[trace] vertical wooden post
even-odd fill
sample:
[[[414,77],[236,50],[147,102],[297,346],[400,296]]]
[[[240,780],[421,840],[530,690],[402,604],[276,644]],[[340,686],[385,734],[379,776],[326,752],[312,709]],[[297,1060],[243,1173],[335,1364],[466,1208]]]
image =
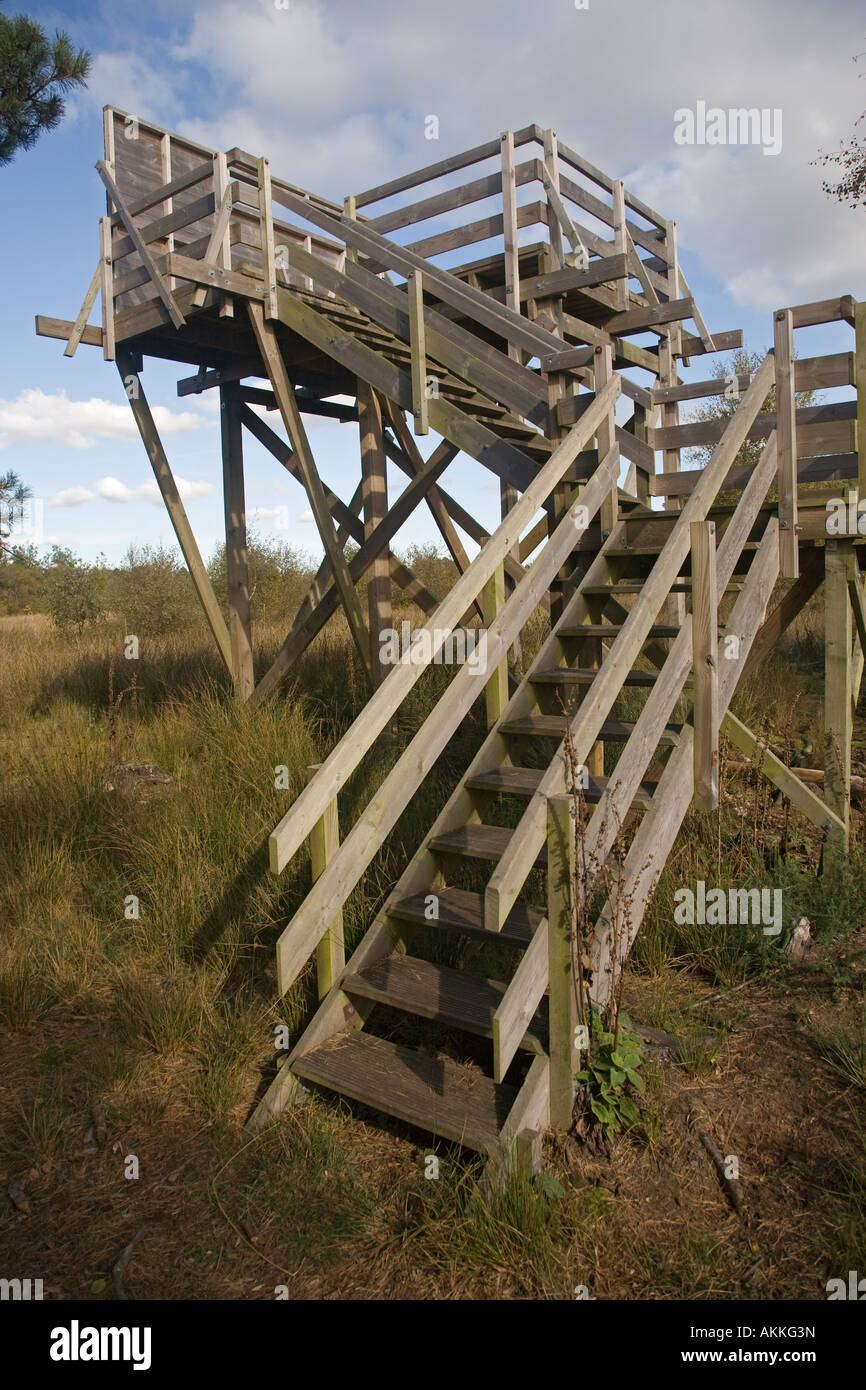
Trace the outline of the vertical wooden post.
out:
[[[719,808],[719,736],[717,582],[715,522],[702,521],[690,524],[691,549],[693,666],[694,676],[694,778],[695,804],[701,810],[709,812]]]
[[[344,198],[344,216],[352,220],[356,220],[357,215],[356,204],[356,197],[353,195],[349,195]],[[346,246],[346,261],[357,262],[358,258],[357,248]]]
[[[520,313],[520,286],[514,145],[513,131],[502,132],[501,139],[501,156],[505,291],[506,307]],[[518,362],[522,362],[521,349],[509,342],[508,355]]]
[[[111,361],[115,360],[114,298],[113,287],[113,264],[111,218],[103,215],[100,219],[101,306],[102,310],[103,350],[104,360]]]
[[[577,1007],[573,961],[573,942],[572,895],[574,860],[574,825],[571,814],[571,797],[560,794],[547,800],[547,898],[549,983],[550,1124],[552,1128],[567,1129],[571,1122],[574,1100],[574,1077],[580,1066],[579,1052],[576,1046]]]
[[[365,538],[369,536],[387,515],[387,480],[381,408],[380,403],[372,387],[358,377],[357,388],[362,475],[362,491]],[[392,613],[389,551],[386,546],[367,570],[367,590],[370,661],[374,687],[378,687],[391,668],[381,662],[382,631],[392,627]]]
[[[639,403],[635,403],[633,430],[635,439],[648,444],[647,408]],[[645,506],[650,507],[649,488],[649,482],[647,474],[640,468],[635,465],[635,493],[640,503]]]
[[[492,728],[499,720],[509,700],[507,659],[496,666],[485,687],[487,723],[488,729]],[[505,601],[505,583],[504,564],[499,564],[483,588],[482,595],[483,620],[486,628],[490,629]]]
[[[858,302],[855,308],[855,343],[854,376],[857,393],[857,418],[856,443],[858,458],[858,493],[861,498],[866,498],[866,300]]]
[[[799,561],[797,505],[797,440],[795,378],[792,309],[778,310],[774,316],[775,391],[777,430],[779,540],[780,544],[780,577],[795,579],[799,576]]]
[[[268,319],[276,318],[278,314],[276,267],[270,166],[268,158],[259,158],[257,164],[264,285],[265,289],[264,308],[264,316]]]
[[[848,588],[849,559],[853,546],[852,542],[832,539],[825,543],[824,615],[825,619],[825,798],[829,807],[845,824],[845,836],[839,847],[847,852],[850,819],[851,742],[853,729],[851,693],[852,681],[852,617]]]
[[[226,566],[229,624],[235,693],[242,700],[247,700],[252,693],[254,686],[248,570],[242,434],[239,405],[228,388],[220,387],[221,429],[226,548]]]
[[[165,184],[171,183],[172,179],[171,136],[166,132],[160,137],[160,148],[161,178]],[[175,237],[173,231],[164,239],[163,248],[166,253],[172,253],[175,249]],[[162,202],[162,215],[167,216],[173,212],[173,198],[170,196]],[[177,285],[176,277],[172,276],[168,278],[169,290],[174,291]]]
[[[506,307],[520,314],[520,284],[514,139],[512,131],[508,130],[501,133],[500,142],[502,193],[505,296]],[[517,502],[518,494],[514,487],[502,480],[500,484],[500,514],[503,521]],[[519,347],[509,341],[508,354],[511,359],[523,364],[523,355]],[[518,663],[521,658],[521,645],[519,635],[511,648],[513,659]],[[513,558],[518,558],[517,547]]]
[[[612,346],[608,344],[596,346],[594,350],[594,387],[596,394],[600,393],[610,380],[613,374]],[[618,520],[618,479],[614,482],[611,492],[605,499],[600,510],[600,521],[603,541],[611,533]],[[598,457],[599,463],[603,462],[615,442],[615,415],[613,407],[598,430],[597,439]]]
[[[420,271],[414,270],[409,273],[407,284],[409,305],[412,399],[415,435],[425,435],[429,432],[428,407],[426,392],[426,346],[423,299],[423,277]]]
[[[345,946],[342,908],[333,919],[317,947],[317,988],[320,1001],[326,996],[344,969],[345,963]],[[309,835],[313,884],[318,880],[339,847],[339,824],[336,798],[330,804]],[[307,781],[311,781],[322,764],[317,764],[307,767]]]
[[[220,152],[214,155],[214,184],[215,218],[219,216],[220,208],[229,185],[228,164],[225,152]],[[222,269],[231,270],[231,250],[230,227],[227,225],[217,253],[217,263]],[[230,295],[224,295],[219,310],[220,317],[234,317],[234,301]]]
[[[624,185],[622,180],[616,180],[613,185],[613,212],[614,254],[627,255],[627,236]],[[622,311],[627,310],[629,305],[629,275],[627,270],[616,282],[617,307]]]

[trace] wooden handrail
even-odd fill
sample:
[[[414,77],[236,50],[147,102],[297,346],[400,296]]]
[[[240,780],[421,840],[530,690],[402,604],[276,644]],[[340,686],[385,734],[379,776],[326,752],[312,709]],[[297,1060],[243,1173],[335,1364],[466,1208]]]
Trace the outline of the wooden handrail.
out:
[[[442,647],[445,633],[457,625],[501,562],[513,549],[524,531],[617,399],[621,381],[617,374],[569,433],[443,601],[429,624],[431,660]],[[270,861],[273,872],[281,872],[387,724],[422,674],[424,666],[400,664],[392,670],[324,763],[317,777],[303,792],[270,835]]]
[[[291,985],[324,932],[328,918],[342,906],[454,732],[480,693],[478,674],[465,664],[359,817],[342,846],[277,942],[278,987],[283,994]],[[515,588],[486,635],[486,662],[489,669],[501,661],[603,502],[619,466],[618,449],[613,449],[582,493],[579,502],[566,512],[539,558]],[[319,801],[341,776],[328,769],[333,753],[285,819],[322,784]],[[463,578],[482,572],[479,563],[494,541],[509,539],[508,523],[525,503],[525,493]],[[398,665],[377,691],[401,690],[414,668]],[[334,753],[356,765],[363,753],[351,748],[349,755],[343,745],[352,738],[352,729]],[[369,748],[369,732],[363,732],[363,743]],[[298,822],[292,838],[297,839]]]
[[[774,379],[773,355],[768,354],[729,424],[696,489],[684,507],[642,591],[606,655],[598,675],[571,724],[577,759],[584,763],[627,673],[631,670],[666,595],[679,572],[690,547],[690,522],[704,519]],[[546,832],[548,797],[565,791],[564,750],[560,745],[559,756],[551,762],[509,842],[509,855],[496,866],[485,891],[485,926],[490,930],[499,931],[511,910],[542,847]]]

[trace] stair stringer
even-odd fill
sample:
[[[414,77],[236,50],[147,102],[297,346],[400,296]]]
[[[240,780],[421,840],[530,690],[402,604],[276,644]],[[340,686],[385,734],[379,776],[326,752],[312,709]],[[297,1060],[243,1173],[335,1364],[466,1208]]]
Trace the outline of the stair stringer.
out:
[[[664,769],[651,806],[644,817],[625,858],[620,881],[604,905],[597,920],[590,954],[593,970],[590,993],[594,1004],[601,1008],[611,1000],[617,970],[621,969],[639,930],[661,872],[690,805],[694,790],[694,727],[687,723]],[[772,516],[727,625],[740,637],[740,660],[736,663],[724,660],[724,638],[719,644],[719,714],[722,719],[735,693],[750,647],[763,621],[780,568],[778,518]],[[617,922],[617,896],[624,904],[629,915],[625,923]]]
[[[400,900],[442,882],[442,871],[435,854],[428,847],[429,839],[477,819],[475,801],[465,784],[469,778],[503,765],[509,760],[508,741],[496,725],[490,732],[452,793],[337,979],[289,1055],[247,1125],[255,1131],[267,1123],[296,1098],[299,1081],[292,1071],[293,1061],[346,1028],[362,1028],[372,1003],[361,1010],[342,988],[342,980],[396,950],[405,952],[412,925],[390,917],[389,910]],[[589,617],[589,606],[581,591],[584,586],[603,582],[608,572],[607,553],[624,539],[626,523],[620,521],[593,560],[530,668],[509,700],[498,723],[534,712],[538,702],[530,677],[536,666],[555,657],[558,627],[582,621]],[[540,1102],[528,1108],[533,1114],[544,1106]],[[537,1086],[540,1069],[536,1067],[532,1090]]]

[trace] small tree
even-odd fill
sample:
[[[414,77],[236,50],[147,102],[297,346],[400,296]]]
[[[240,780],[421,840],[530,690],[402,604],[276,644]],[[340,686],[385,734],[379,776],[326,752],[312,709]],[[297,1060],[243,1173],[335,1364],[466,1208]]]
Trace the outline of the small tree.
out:
[[[11,553],[11,548],[8,543],[15,521],[21,518],[24,504],[32,495],[30,489],[24,485],[18,475],[14,471],[10,471],[0,476],[0,562],[6,561]]]
[[[706,423],[720,421],[726,425],[739,406],[743,392],[735,389],[732,382],[731,393],[710,397],[696,407],[690,417],[690,421]],[[728,360],[716,364],[713,375],[720,380],[732,381],[733,377],[750,376],[761,366],[763,354],[742,348],[735,351]],[[740,448],[735,461],[737,465],[756,465],[766,442],[762,439],[746,439]],[[708,464],[716,447],[715,442],[688,450],[690,463],[702,468]],[[815,391],[809,390],[795,393],[798,409],[813,403]],[[775,385],[770,390],[761,408],[763,413],[774,413],[776,408]]]
[[[71,551],[54,545],[51,556],[51,577],[48,600],[49,611],[56,626],[61,629],[74,628],[80,633],[87,624],[93,622],[102,615],[105,584],[105,570],[103,565],[88,566]]]
[[[855,133],[849,141],[844,141],[838,150],[829,154],[822,154],[816,162],[825,166],[834,165],[841,170],[841,177],[834,183],[823,180],[822,187],[826,194],[854,208],[866,206],[866,141],[856,134],[856,130],[866,118],[866,111],[855,121]],[[854,56],[853,62],[859,62],[864,54]]]
[[[0,165],[9,164],[19,150],[27,150],[35,144],[42,132],[55,128],[63,118],[65,107],[62,94],[84,85],[91,66],[91,55],[83,50],[75,51],[65,33],[56,30],[54,40],[49,39],[41,26],[25,15],[10,17],[0,14]]]

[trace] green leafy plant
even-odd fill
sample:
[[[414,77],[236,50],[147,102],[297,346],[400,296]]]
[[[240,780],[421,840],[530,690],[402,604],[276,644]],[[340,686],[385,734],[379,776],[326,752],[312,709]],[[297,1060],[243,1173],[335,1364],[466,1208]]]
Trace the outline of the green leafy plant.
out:
[[[576,1079],[585,1085],[590,1110],[607,1138],[635,1123],[639,1114],[637,1104],[627,1090],[629,1086],[640,1092],[645,1091],[645,1082],[639,1070],[644,1061],[641,1038],[632,1030],[629,1018],[621,1013],[614,1033],[606,1030],[595,1012],[591,1019],[589,1048],[586,1067],[578,1073]]]

